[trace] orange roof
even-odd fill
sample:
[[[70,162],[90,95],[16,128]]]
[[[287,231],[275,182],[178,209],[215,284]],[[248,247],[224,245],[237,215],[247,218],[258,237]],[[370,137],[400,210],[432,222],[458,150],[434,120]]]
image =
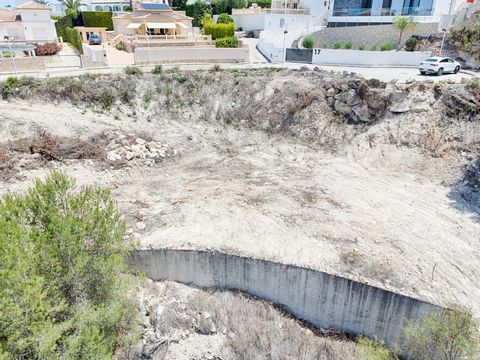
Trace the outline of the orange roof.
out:
[[[13,10],[8,10],[0,9],[0,22],[15,22],[13,21],[19,20],[19,13]]]

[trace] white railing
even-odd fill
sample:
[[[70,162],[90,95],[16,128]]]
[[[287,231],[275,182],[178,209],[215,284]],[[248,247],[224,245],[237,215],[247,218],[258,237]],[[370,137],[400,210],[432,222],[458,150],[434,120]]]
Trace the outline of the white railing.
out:
[[[285,13],[285,9],[275,8],[276,9],[266,8],[246,8],[244,9],[232,9],[232,15],[246,15],[269,14],[283,14]],[[309,15],[309,9],[287,9],[286,12],[288,14],[300,14]]]
[[[176,41],[180,40],[194,42],[211,42],[212,40],[211,35],[135,35],[126,37],[130,40],[146,42],[151,41]]]

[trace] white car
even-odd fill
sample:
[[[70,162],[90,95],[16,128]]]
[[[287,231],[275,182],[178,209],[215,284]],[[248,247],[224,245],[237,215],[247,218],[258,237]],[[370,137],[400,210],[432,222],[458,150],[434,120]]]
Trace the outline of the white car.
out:
[[[452,59],[447,57],[432,57],[423,61],[419,66],[419,70],[421,74],[425,74],[429,73],[439,75],[446,73],[453,73],[455,74],[459,72],[461,68],[460,64]]]

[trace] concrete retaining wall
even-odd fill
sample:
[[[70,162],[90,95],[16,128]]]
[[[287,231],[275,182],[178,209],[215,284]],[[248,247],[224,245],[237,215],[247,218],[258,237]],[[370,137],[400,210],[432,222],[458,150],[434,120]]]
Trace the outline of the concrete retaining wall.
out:
[[[249,51],[248,47],[232,48],[197,48],[186,47],[182,48],[139,48],[135,49],[134,56],[136,64],[159,63],[186,62],[196,63],[197,62],[233,62],[240,63],[249,61]]]
[[[393,66],[406,66],[417,67],[424,60],[431,56],[431,52],[422,52],[390,51],[367,51],[353,50],[331,49],[314,49],[312,60],[312,64],[352,65],[379,66],[384,66],[388,67]]]
[[[15,58],[15,65],[18,72],[31,72],[44,70],[46,69],[45,60],[43,57],[23,57],[21,58]],[[0,73],[14,73],[14,67],[13,63],[12,58],[4,58],[0,60]]]
[[[408,319],[418,319],[423,313],[440,310],[437,306],[406,296],[398,294],[365,284],[315,270],[282,264],[264,260],[254,259],[216,252],[185,250],[162,249],[160,250],[141,250],[133,251],[128,261],[131,269],[144,272],[153,280],[170,280],[202,287],[229,289],[236,289],[283,306],[298,318],[303,319],[319,327],[335,329],[349,333],[362,335],[383,340],[390,345],[402,343],[402,327]]]

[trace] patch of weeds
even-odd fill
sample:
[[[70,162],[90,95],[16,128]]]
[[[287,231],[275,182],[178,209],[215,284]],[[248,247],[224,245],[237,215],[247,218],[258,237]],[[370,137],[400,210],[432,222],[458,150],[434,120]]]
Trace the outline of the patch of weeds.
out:
[[[229,72],[232,74],[237,74],[239,73],[239,69],[237,68],[233,68],[229,69]]]
[[[164,73],[164,69],[163,69],[162,65],[155,65],[155,66],[152,71],[152,74],[161,75]]]
[[[125,69],[125,73],[129,75],[143,75],[143,70],[141,68],[134,66],[127,66]]]
[[[104,109],[109,109],[113,104],[115,100],[115,99],[114,95],[111,89],[103,89],[100,93],[98,97],[98,104]]]
[[[153,91],[149,89],[148,89],[144,92],[143,99],[144,103],[148,103],[147,104],[152,100],[153,96]]]
[[[176,75],[172,78],[175,80],[179,83],[181,84],[185,83],[188,79],[186,76],[180,75]]]
[[[212,72],[218,72],[223,71],[220,65],[219,64],[215,64],[215,66],[214,64],[210,70]]]

